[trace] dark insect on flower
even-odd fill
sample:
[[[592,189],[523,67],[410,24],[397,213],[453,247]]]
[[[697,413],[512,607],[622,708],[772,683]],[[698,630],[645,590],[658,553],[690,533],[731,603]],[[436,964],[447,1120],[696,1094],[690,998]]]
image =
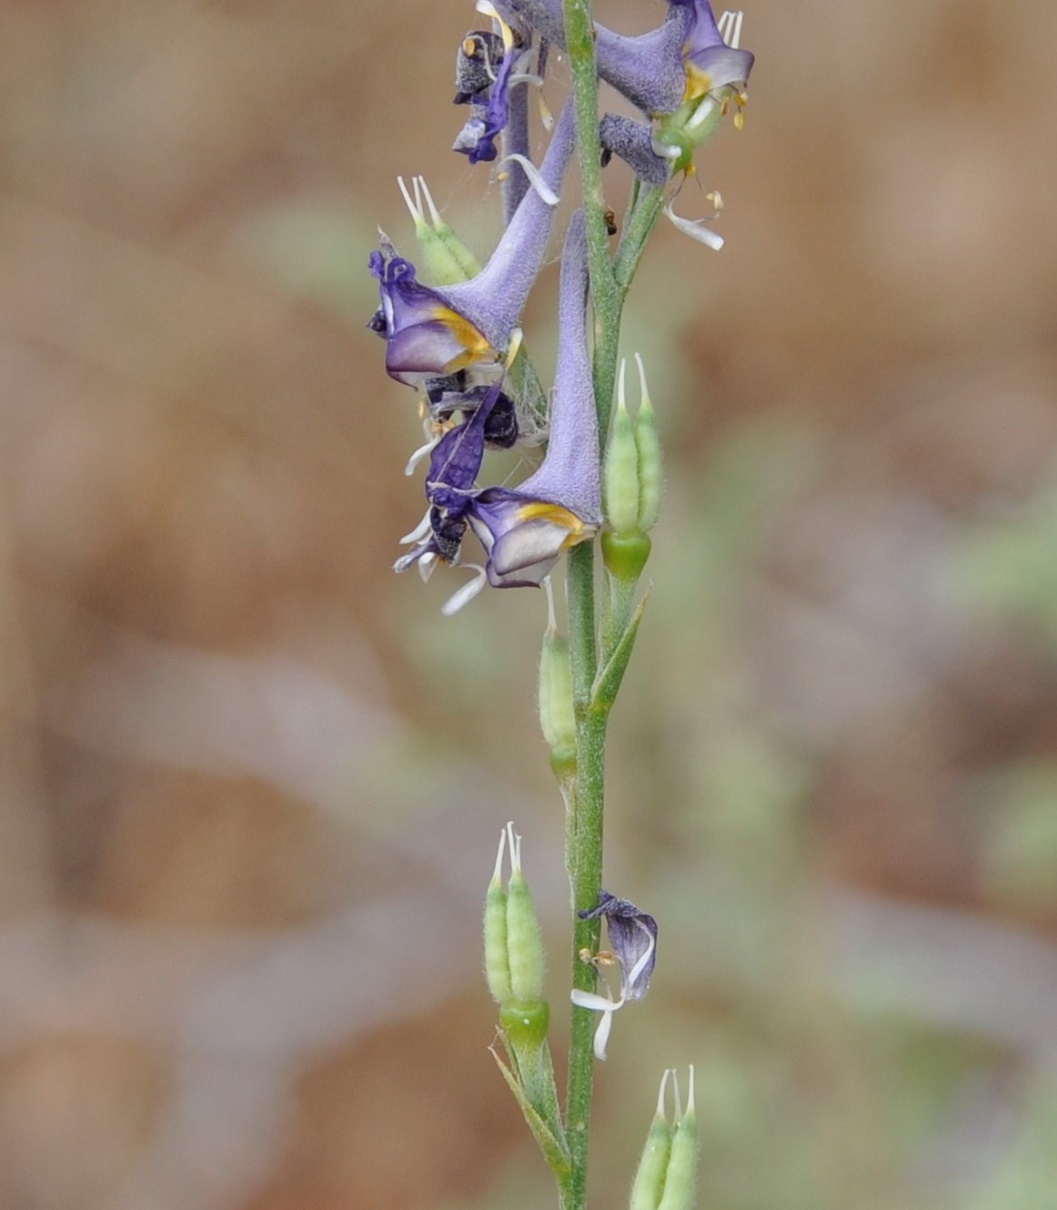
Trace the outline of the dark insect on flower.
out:
[[[604,213],[604,221],[606,226],[607,234],[611,237],[617,235],[617,228],[615,212],[611,208],[607,208]]]

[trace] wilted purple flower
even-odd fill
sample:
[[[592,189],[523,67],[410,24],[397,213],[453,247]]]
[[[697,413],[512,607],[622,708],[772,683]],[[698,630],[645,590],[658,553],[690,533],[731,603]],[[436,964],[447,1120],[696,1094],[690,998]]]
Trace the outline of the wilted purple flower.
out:
[[[457,561],[468,523],[467,516],[476,495],[476,482],[484,455],[489,420],[499,400],[508,398],[501,393],[501,382],[497,382],[487,392],[471,415],[442,436],[431,452],[429,470],[426,479],[426,493],[429,506],[421,532],[416,531],[410,538],[420,539],[414,549],[397,561],[393,568],[400,573],[421,560],[426,568],[437,558],[449,563]]]
[[[504,24],[502,38],[479,30],[468,34],[461,45],[457,62],[457,86],[456,103],[470,103],[472,107],[471,117],[455,141],[452,149],[467,155],[471,164],[494,161],[498,155],[495,142],[509,122],[511,76],[526,54],[526,48],[515,45],[510,28]]]
[[[655,964],[658,927],[655,919],[630,901],[616,897],[603,890],[597,907],[580,913],[582,919],[605,919],[609,943],[622,971],[622,995],[629,1000],[640,1000],[646,995]]]
[[[594,1047],[596,1058],[604,1061],[613,1014],[627,1002],[642,999],[648,990],[655,963],[658,927],[655,919],[629,901],[614,896],[603,890],[597,907],[579,913],[582,919],[605,918],[608,937],[613,956],[620,969],[620,991],[618,999],[614,1000],[608,988],[605,996],[574,989],[571,993],[572,1002],[577,1006],[601,1012],[602,1016],[595,1034]]]
[[[387,340],[386,369],[396,380],[412,385],[472,366],[502,361],[544,258],[558,193],[573,146],[574,120],[571,105],[565,106],[538,174],[546,197],[536,188],[525,195],[485,268],[471,280],[448,286],[428,287],[417,281],[415,267],[383,244],[383,251],[371,253],[370,268],[380,285],[381,305],[369,325]]]

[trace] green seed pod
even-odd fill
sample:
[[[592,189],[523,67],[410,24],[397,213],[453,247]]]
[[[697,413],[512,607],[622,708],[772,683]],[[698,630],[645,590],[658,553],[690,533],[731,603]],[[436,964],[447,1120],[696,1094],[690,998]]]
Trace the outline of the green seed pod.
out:
[[[698,1136],[696,1114],[694,1102],[694,1073],[692,1065],[690,1071],[690,1084],[687,1109],[676,1125],[672,1139],[670,1156],[665,1177],[663,1194],[657,1210],[694,1210],[698,1159]]]
[[[666,1117],[664,1103],[665,1091],[670,1072],[665,1071],[660,1088],[656,1113],[652,1122],[632,1187],[629,1210],[657,1210],[663,1193],[672,1141],[672,1128]]]
[[[480,264],[441,216],[435,205],[423,178],[415,177],[412,181],[414,193],[412,197],[402,178],[398,178],[398,183],[414,222],[416,239],[422,254],[421,259],[424,275],[434,285],[454,285],[469,279],[480,271]],[[424,216],[424,207],[428,207],[430,218]]]
[[[601,542],[604,564],[608,572],[618,579],[633,582],[640,577],[651,550],[651,539],[644,533],[636,530],[628,533],[619,534],[605,530],[601,536]]]
[[[500,1004],[510,1001],[513,996],[508,951],[507,926],[508,897],[502,883],[501,870],[507,836],[505,828],[501,836],[495,871],[486,893],[484,916],[484,956],[486,981],[493,998]]]
[[[481,270],[480,262],[475,255],[459,238],[452,229],[439,215],[435,215],[434,229],[440,241],[458,266],[462,274],[461,280],[468,280],[478,274]]]
[[[640,490],[639,485],[638,454],[633,427],[626,406],[624,392],[624,362],[622,361],[619,374],[617,405],[613,415],[610,437],[603,468],[603,495],[605,517],[614,533],[625,534],[638,528]]]
[[[663,489],[663,477],[662,454],[655,414],[648,392],[642,359],[636,354],[640,376],[641,390],[641,403],[636,417],[634,433],[638,456],[639,495],[638,529],[648,532],[658,520]]]
[[[539,675],[539,712],[541,729],[553,756],[575,757],[575,721],[570,654],[567,640],[550,624],[544,634],[541,652]]]
[[[519,855],[520,838],[516,838],[519,843],[512,860],[516,861],[508,885],[507,920],[507,946],[512,994],[515,1000],[526,1002],[543,1001],[545,957],[540,929],[529,889],[520,868]]]
[[[515,1000],[503,1005],[500,1011],[500,1023],[515,1053],[538,1048],[545,1040],[549,1024],[549,1004],[545,1001],[523,1002]]]

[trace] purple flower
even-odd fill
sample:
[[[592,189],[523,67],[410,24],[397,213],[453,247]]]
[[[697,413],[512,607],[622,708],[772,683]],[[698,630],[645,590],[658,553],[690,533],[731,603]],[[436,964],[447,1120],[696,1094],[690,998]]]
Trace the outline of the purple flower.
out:
[[[559,347],[547,454],[537,471],[516,489],[492,487],[478,493],[468,513],[468,521],[487,552],[488,581],[499,588],[541,583],[563,551],[593,535],[601,520],[599,437],[586,329],[587,267],[583,213],[578,210],[571,221],[563,253],[559,315]]]
[[[387,246],[370,256],[370,269],[379,282],[381,305],[369,325],[386,339],[386,370],[396,380],[413,385],[472,366],[502,362],[544,258],[554,213],[554,203],[573,147],[574,121],[571,105],[565,106],[540,169],[542,184],[551,195],[547,200],[535,189],[525,195],[488,263],[476,277],[454,285],[429,287],[417,281],[414,266]]]
[[[707,0],[670,0],[665,23],[646,34],[628,38],[596,23],[596,51],[599,75],[651,118],[673,112],[684,102],[747,79],[753,65],[753,54],[727,45],[720,33]],[[565,47],[561,0],[501,0],[499,7],[509,17],[533,29],[559,46]]]
[[[655,919],[627,900],[616,897],[603,890],[597,907],[580,913],[582,919],[605,919],[610,947],[621,968],[622,996],[628,1000],[640,1000],[646,995],[655,964],[658,927]]]
[[[437,559],[456,563],[467,526],[471,527],[488,556],[478,579],[450,600],[444,610],[452,613],[474,596],[486,580],[496,587],[539,585],[563,551],[593,535],[601,520],[600,451],[590,361],[587,345],[586,310],[588,277],[583,213],[577,210],[571,221],[563,253],[559,310],[559,345],[548,450],[538,470],[517,488],[475,488],[493,415],[505,399],[498,383],[490,389],[467,420],[444,435],[432,451],[426,488],[429,510],[422,527],[408,538],[419,543],[394,566],[398,572],[420,562],[428,570]]]
[[[615,961],[620,971],[620,994],[615,1001],[607,985],[605,996],[574,989],[571,994],[572,1002],[578,1006],[600,1012],[602,1016],[595,1034],[594,1047],[596,1058],[604,1061],[614,1013],[629,1001],[640,1000],[646,995],[655,964],[658,927],[655,919],[629,901],[614,896],[603,890],[597,907],[579,913],[582,919],[605,919],[612,955],[605,958],[611,963]],[[594,959],[596,964],[602,964],[603,958],[601,954]]]

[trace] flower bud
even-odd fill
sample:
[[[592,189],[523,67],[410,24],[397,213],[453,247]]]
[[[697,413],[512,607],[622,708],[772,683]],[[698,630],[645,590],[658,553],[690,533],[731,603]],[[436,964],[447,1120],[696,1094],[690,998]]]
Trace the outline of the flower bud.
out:
[[[486,894],[484,921],[485,974],[490,992],[499,1004],[501,1023],[515,1049],[538,1047],[545,1038],[549,1022],[549,1008],[543,996],[545,958],[540,930],[529,890],[520,865],[520,838],[513,833],[511,823],[502,832],[493,877]],[[504,890],[501,876],[504,855],[509,844],[511,875]]]

